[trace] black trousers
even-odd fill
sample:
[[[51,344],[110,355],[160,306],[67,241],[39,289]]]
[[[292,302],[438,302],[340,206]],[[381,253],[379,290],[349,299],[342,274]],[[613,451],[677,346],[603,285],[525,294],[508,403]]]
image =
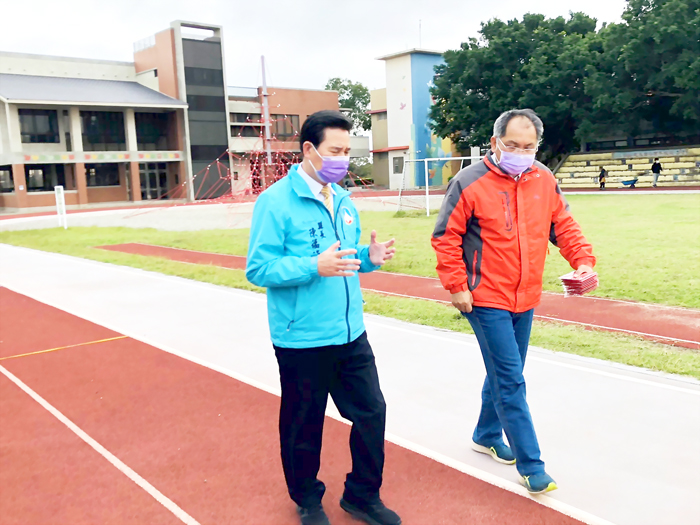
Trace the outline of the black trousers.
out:
[[[373,502],[379,497],[384,461],[384,443],[386,407],[379,383],[373,352],[365,333],[349,344],[305,349],[288,349],[274,346],[279,366],[282,392],[279,424],[282,462],[289,493],[293,501],[303,507],[320,504],[326,487],[317,477],[319,469],[325,411],[329,394],[343,417],[352,422],[350,445],[352,460],[352,470],[346,477],[344,497],[354,503]]]

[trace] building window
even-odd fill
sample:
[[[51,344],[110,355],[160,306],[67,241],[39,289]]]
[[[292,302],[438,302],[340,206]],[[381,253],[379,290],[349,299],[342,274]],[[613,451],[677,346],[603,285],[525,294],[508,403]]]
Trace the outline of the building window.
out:
[[[139,151],[168,150],[168,133],[169,113],[136,113],[135,118],[137,141],[137,146]]]
[[[404,165],[404,159],[401,155],[401,157],[398,156],[393,158],[393,173],[395,174],[399,174],[403,173]]]
[[[82,127],[83,149],[86,151],[122,151],[126,150],[126,142],[124,120],[124,114],[120,112],[88,111],[81,111],[80,114]]]
[[[281,115],[271,115],[271,132],[274,137],[275,138],[280,141],[290,141],[295,139],[298,134],[299,128],[299,115]]]
[[[376,115],[378,120],[380,121],[387,120],[387,112],[383,112],[381,113],[377,113]]]
[[[230,121],[233,123],[260,123],[262,119],[262,115],[258,113],[259,114],[253,113],[230,113]]]
[[[191,145],[191,156],[193,161],[200,161],[210,163],[222,156],[226,150],[226,146],[197,145]]]
[[[85,164],[87,184],[88,187],[109,186],[120,186],[118,164],[116,163],[105,163],[101,164]]]
[[[231,125],[231,137],[260,137],[262,132],[262,128],[258,126],[251,126]]]
[[[60,143],[58,125],[57,112],[54,110],[18,109],[21,134],[21,139],[22,143]]]
[[[14,191],[14,182],[13,177],[12,170],[11,166],[0,166],[0,193],[6,193]]]
[[[195,67],[185,67],[185,80],[187,84],[201,86],[214,86],[218,87],[223,86],[224,81],[223,78],[223,71],[219,69],[214,69]]]
[[[218,112],[225,111],[226,102],[224,96],[187,95],[187,101],[190,111],[197,111]]]
[[[26,184],[28,192],[33,192],[54,191],[55,186],[60,185],[65,188],[66,184],[65,178],[64,167],[62,164],[50,164],[46,165],[25,165],[26,173]]]

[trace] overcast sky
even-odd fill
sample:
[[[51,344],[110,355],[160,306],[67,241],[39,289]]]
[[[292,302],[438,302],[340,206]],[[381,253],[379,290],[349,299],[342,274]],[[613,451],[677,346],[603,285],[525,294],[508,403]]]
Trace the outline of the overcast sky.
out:
[[[570,11],[582,10],[602,23],[619,21],[626,2],[622,0],[477,0],[363,0],[341,1],[293,0],[163,0],[4,0],[0,20],[0,50],[27,53],[127,61],[133,61],[133,42],[168,28],[173,19],[223,25],[228,85],[256,87],[261,83],[260,55],[266,56],[269,85],[273,86],[321,89],[329,78],[337,76],[363,82],[371,89],[384,87],[384,65],[376,57],[419,46],[419,20],[422,20],[422,47],[440,51],[458,48],[461,42],[476,36],[482,22],[494,18],[507,19],[518,18],[527,12],[542,13],[549,17],[567,16]]]

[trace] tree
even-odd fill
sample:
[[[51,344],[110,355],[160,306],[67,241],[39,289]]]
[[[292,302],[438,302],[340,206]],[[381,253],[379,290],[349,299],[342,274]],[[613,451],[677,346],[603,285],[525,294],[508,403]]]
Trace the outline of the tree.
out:
[[[437,68],[432,92],[435,102],[431,114],[434,130],[441,136],[451,138],[462,152],[475,145],[485,146],[492,134],[491,125],[502,111],[516,107],[531,107],[542,117],[545,125],[544,141],[538,157],[545,162],[578,149],[581,143],[598,136],[633,136],[648,132],[697,135],[700,118],[700,0],[628,0],[622,23],[604,25],[596,32],[596,20],[582,13],[571,13],[569,18],[546,19],[543,15],[527,14],[521,20],[492,20],[482,25],[479,39],[473,38],[462,44],[461,49],[445,52],[445,63]]]
[[[361,178],[372,178],[372,164],[369,159],[370,158],[353,158],[350,163],[349,171],[355,175]]]
[[[482,25],[480,41],[473,38],[462,44],[461,49],[445,53],[445,64],[436,67],[435,86],[432,91],[435,102],[431,113],[436,133],[449,137],[465,152],[469,146],[485,146],[492,135],[493,122],[503,110],[519,107],[530,107],[540,115],[545,123],[544,148],[540,153],[540,159],[546,161],[577,146],[577,123],[591,108],[591,97],[585,93],[584,82],[587,67],[594,53],[596,20],[582,13],[572,13],[567,21],[562,17],[549,19],[537,14],[526,14],[522,21],[512,20],[505,22],[496,19]]]
[[[349,116],[353,121],[357,130],[369,130],[371,127],[371,117],[368,113],[370,102],[370,94],[368,88],[361,83],[339,78],[331,78],[326,85],[324,89],[338,91],[339,95],[339,104],[341,109],[346,109],[350,112]]]
[[[700,0],[629,0],[623,15],[624,22],[602,28],[600,32],[602,47],[598,62],[586,85],[586,91],[593,99],[595,121],[584,123],[580,135],[593,135],[614,128],[632,136],[647,131],[674,133],[697,133],[700,119]]]

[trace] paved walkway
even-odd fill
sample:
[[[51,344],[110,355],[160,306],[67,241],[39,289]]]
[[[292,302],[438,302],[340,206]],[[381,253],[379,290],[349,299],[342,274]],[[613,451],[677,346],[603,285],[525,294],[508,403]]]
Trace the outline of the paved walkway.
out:
[[[602,523],[591,515],[622,525],[696,525],[700,517],[700,477],[700,449],[692,445],[700,433],[700,382],[570,355],[531,348],[527,364],[528,396],[548,470],[558,481],[562,489],[540,499],[547,505],[576,514],[583,522]],[[279,392],[276,362],[269,343],[264,296],[158,274],[0,244],[0,285],[65,311],[272,392]],[[368,332],[376,353],[383,388],[388,405],[388,429],[392,441],[517,493],[515,470],[469,450],[467,443],[479,410],[479,395],[484,373],[475,338],[372,316],[366,316]],[[40,331],[41,318],[31,324]]]
[[[583,325],[588,328],[634,334],[650,340],[700,350],[700,310],[591,297],[565,297],[561,294],[544,293],[541,304],[536,309],[535,314],[538,319]],[[450,297],[436,278],[419,277],[387,272],[375,272],[361,275],[362,288],[380,293],[450,303]],[[214,265],[228,268],[245,269],[245,257],[195,251],[137,243],[130,243],[100,247],[109,250],[142,255],[155,256],[188,263]]]

